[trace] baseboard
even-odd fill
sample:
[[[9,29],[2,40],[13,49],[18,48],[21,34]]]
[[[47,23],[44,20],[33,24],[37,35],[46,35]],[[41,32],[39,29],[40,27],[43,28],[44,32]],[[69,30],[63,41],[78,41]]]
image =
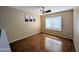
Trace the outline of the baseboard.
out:
[[[39,33],[35,33],[28,35],[27,35],[23,37],[21,37],[17,39],[10,42],[11,43],[15,42],[16,41],[20,40],[24,38],[26,38],[33,35],[41,33],[44,34],[52,35],[47,33],[37,32]],[[69,38],[64,37],[60,36],[56,36],[59,37],[66,38],[67,39],[71,39]],[[53,35],[51,36],[55,36],[57,35]]]
[[[36,34],[41,33],[39,32],[37,33],[33,33],[29,35],[27,35],[23,37],[21,37],[17,39],[10,42],[11,43],[12,43],[19,40],[23,39]]]
[[[53,36],[59,37],[72,40],[72,38],[68,38],[63,36],[59,36],[46,33],[42,32],[40,33],[45,34],[47,34]]]
[[[63,37],[65,36],[59,36],[63,38],[72,40],[74,38]]]

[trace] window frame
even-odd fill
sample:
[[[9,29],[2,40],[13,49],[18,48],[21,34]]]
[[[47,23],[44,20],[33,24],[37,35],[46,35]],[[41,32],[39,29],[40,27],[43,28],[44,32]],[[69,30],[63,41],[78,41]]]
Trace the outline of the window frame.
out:
[[[51,30],[61,32],[63,29],[63,25],[62,16],[47,16],[49,17],[45,17],[45,29],[47,30]],[[50,18],[53,17],[51,18],[56,17],[61,17],[61,30],[57,30],[52,28],[53,29],[50,29],[46,28],[46,18]]]

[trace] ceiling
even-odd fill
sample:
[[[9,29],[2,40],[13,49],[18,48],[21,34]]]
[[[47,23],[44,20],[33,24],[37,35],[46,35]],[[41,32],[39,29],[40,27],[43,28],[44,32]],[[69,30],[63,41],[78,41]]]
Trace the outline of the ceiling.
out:
[[[42,15],[41,11],[40,10],[42,6],[9,6],[12,8],[18,9],[23,11],[30,12],[35,14]],[[74,6],[45,6],[45,10],[49,9],[53,11],[51,13],[59,12],[62,11],[69,10],[74,8]]]

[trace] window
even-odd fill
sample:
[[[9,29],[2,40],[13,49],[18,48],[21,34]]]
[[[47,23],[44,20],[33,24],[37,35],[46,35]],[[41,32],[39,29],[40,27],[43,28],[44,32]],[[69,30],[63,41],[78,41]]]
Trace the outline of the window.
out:
[[[45,29],[56,30],[57,31],[61,31],[61,16],[56,16],[54,17],[50,17],[46,18],[45,25]]]

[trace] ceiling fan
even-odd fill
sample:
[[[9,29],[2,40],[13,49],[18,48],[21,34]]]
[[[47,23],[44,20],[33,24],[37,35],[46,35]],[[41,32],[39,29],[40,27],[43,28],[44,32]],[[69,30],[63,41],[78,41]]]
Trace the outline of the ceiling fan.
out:
[[[41,10],[42,14],[51,12],[53,11],[49,9],[47,10],[46,11],[44,5],[42,8],[41,6],[40,12]]]

